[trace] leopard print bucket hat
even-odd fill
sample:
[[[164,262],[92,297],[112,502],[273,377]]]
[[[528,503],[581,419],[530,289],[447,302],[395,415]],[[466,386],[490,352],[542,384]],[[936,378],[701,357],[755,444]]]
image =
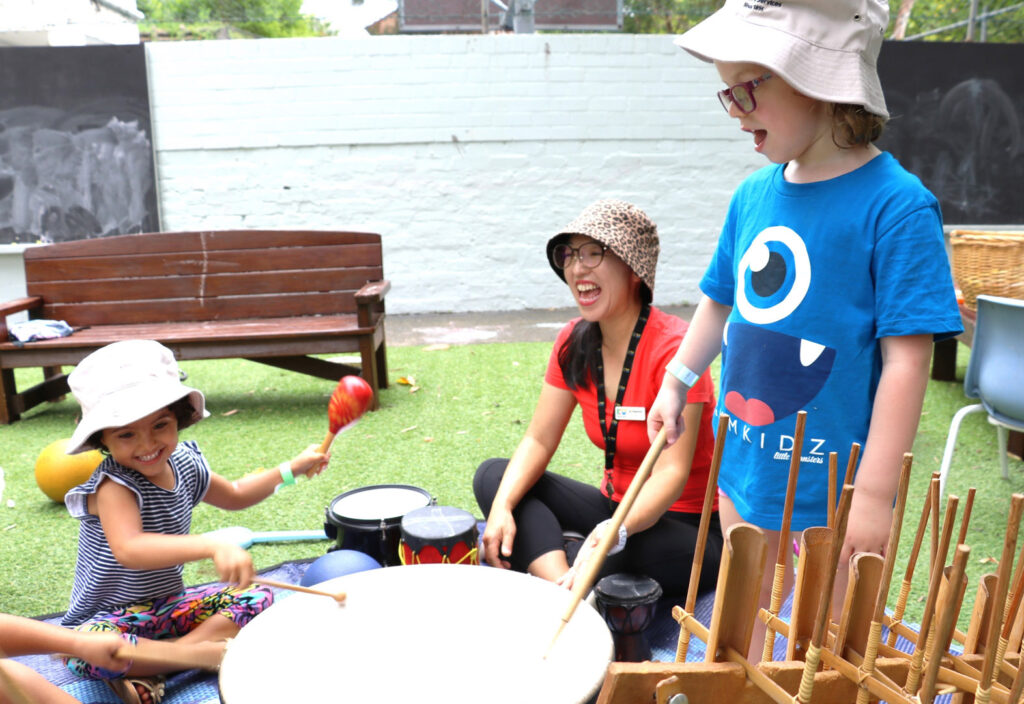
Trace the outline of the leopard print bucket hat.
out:
[[[646,285],[649,295],[653,297],[656,269],[660,248],[656,224],[641,210],[628,202],[612,199],[603,199],[591,204],[547,243],[546,251],[549,264],[558,276],[565,282],[565,273],[552,262],[553,248],[575,234],[585,235],[609,247]]]

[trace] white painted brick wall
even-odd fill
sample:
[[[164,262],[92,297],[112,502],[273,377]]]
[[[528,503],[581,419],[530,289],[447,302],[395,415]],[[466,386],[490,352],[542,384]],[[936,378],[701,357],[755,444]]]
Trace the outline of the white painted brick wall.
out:
[[[746,174],[765,163],[713,96],[720,82],[713,68],[686,55],[665,35],[567,35],[427,36],[152,43],[147,47],[163,226],[170,231],[209,228],[342,228],[375,230],[384,236],[385,274],[393,283],[387,306],[392,313],[452,312],[571,306],[571,297],[544,261],[544,243],[587,204],[600,197],[621,197],[640,206],[658,223],[663,245],[655,301],[665,304],[696,302],[698,281],[710,255],[732,190]]]

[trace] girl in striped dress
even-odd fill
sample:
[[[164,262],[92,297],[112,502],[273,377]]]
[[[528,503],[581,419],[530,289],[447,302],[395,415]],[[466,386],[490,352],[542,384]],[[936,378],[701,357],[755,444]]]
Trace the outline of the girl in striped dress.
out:
[[[78,553],[70,606],[61,623],[84,631],[112,631],[134,644],[139,639],[173,639],[184,648],[221,654],[227,640],[272,602],[272,592],[252,584],[254,569],[250,553],[234,544],[189,534],[193,507],[201,501],[227,510],[248,508],[271,495],[279,485],[293,483],[296,475],[314,476],[324,469],[329,458],[312,446],[273,470],[251,474],[232,482],[212,471],[195,441],[179,442],[178,431],[206,417],[204,394],[182,384],[178,367],[171,351],[153,340],[132,340],[111,344],[87,356],[69,376],[69,386],[82,408],[82,418],[68,446],[68,454],[99,448],[107,456],[86,482],[68,491],[65,502],[71,515],[80,521]],[[67,666],[79,676],[105,680],[125,702],[158,702],[163,694],[162,675],[173,668],[132,663],[125,673],[108,671],[72,657]],[[182,576],[183,563],[211,558],[224,584],[185,588]]]

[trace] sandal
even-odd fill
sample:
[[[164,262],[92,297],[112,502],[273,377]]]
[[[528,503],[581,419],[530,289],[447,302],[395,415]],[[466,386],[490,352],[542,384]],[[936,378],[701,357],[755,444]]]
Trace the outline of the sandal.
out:
[[[166,690],[164,676],[154,676],[152,677],[127,677],[110,680],[106,680],[107,684],[124,704],[145,704],[139,692],[140,688],[149,695],[149,704],[158,704],[163,700]]]

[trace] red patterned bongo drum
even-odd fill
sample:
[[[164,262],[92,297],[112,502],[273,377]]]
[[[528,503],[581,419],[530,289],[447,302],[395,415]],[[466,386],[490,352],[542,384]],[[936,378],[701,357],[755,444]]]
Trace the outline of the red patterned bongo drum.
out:
[[[466,564],[479,564],[477,545],[478,531],[476,519],[469,512],[450,506],[428,506],[410,511],[401,518],[401,539],[399,545],[399,557],[403,565],[439,563]]]

